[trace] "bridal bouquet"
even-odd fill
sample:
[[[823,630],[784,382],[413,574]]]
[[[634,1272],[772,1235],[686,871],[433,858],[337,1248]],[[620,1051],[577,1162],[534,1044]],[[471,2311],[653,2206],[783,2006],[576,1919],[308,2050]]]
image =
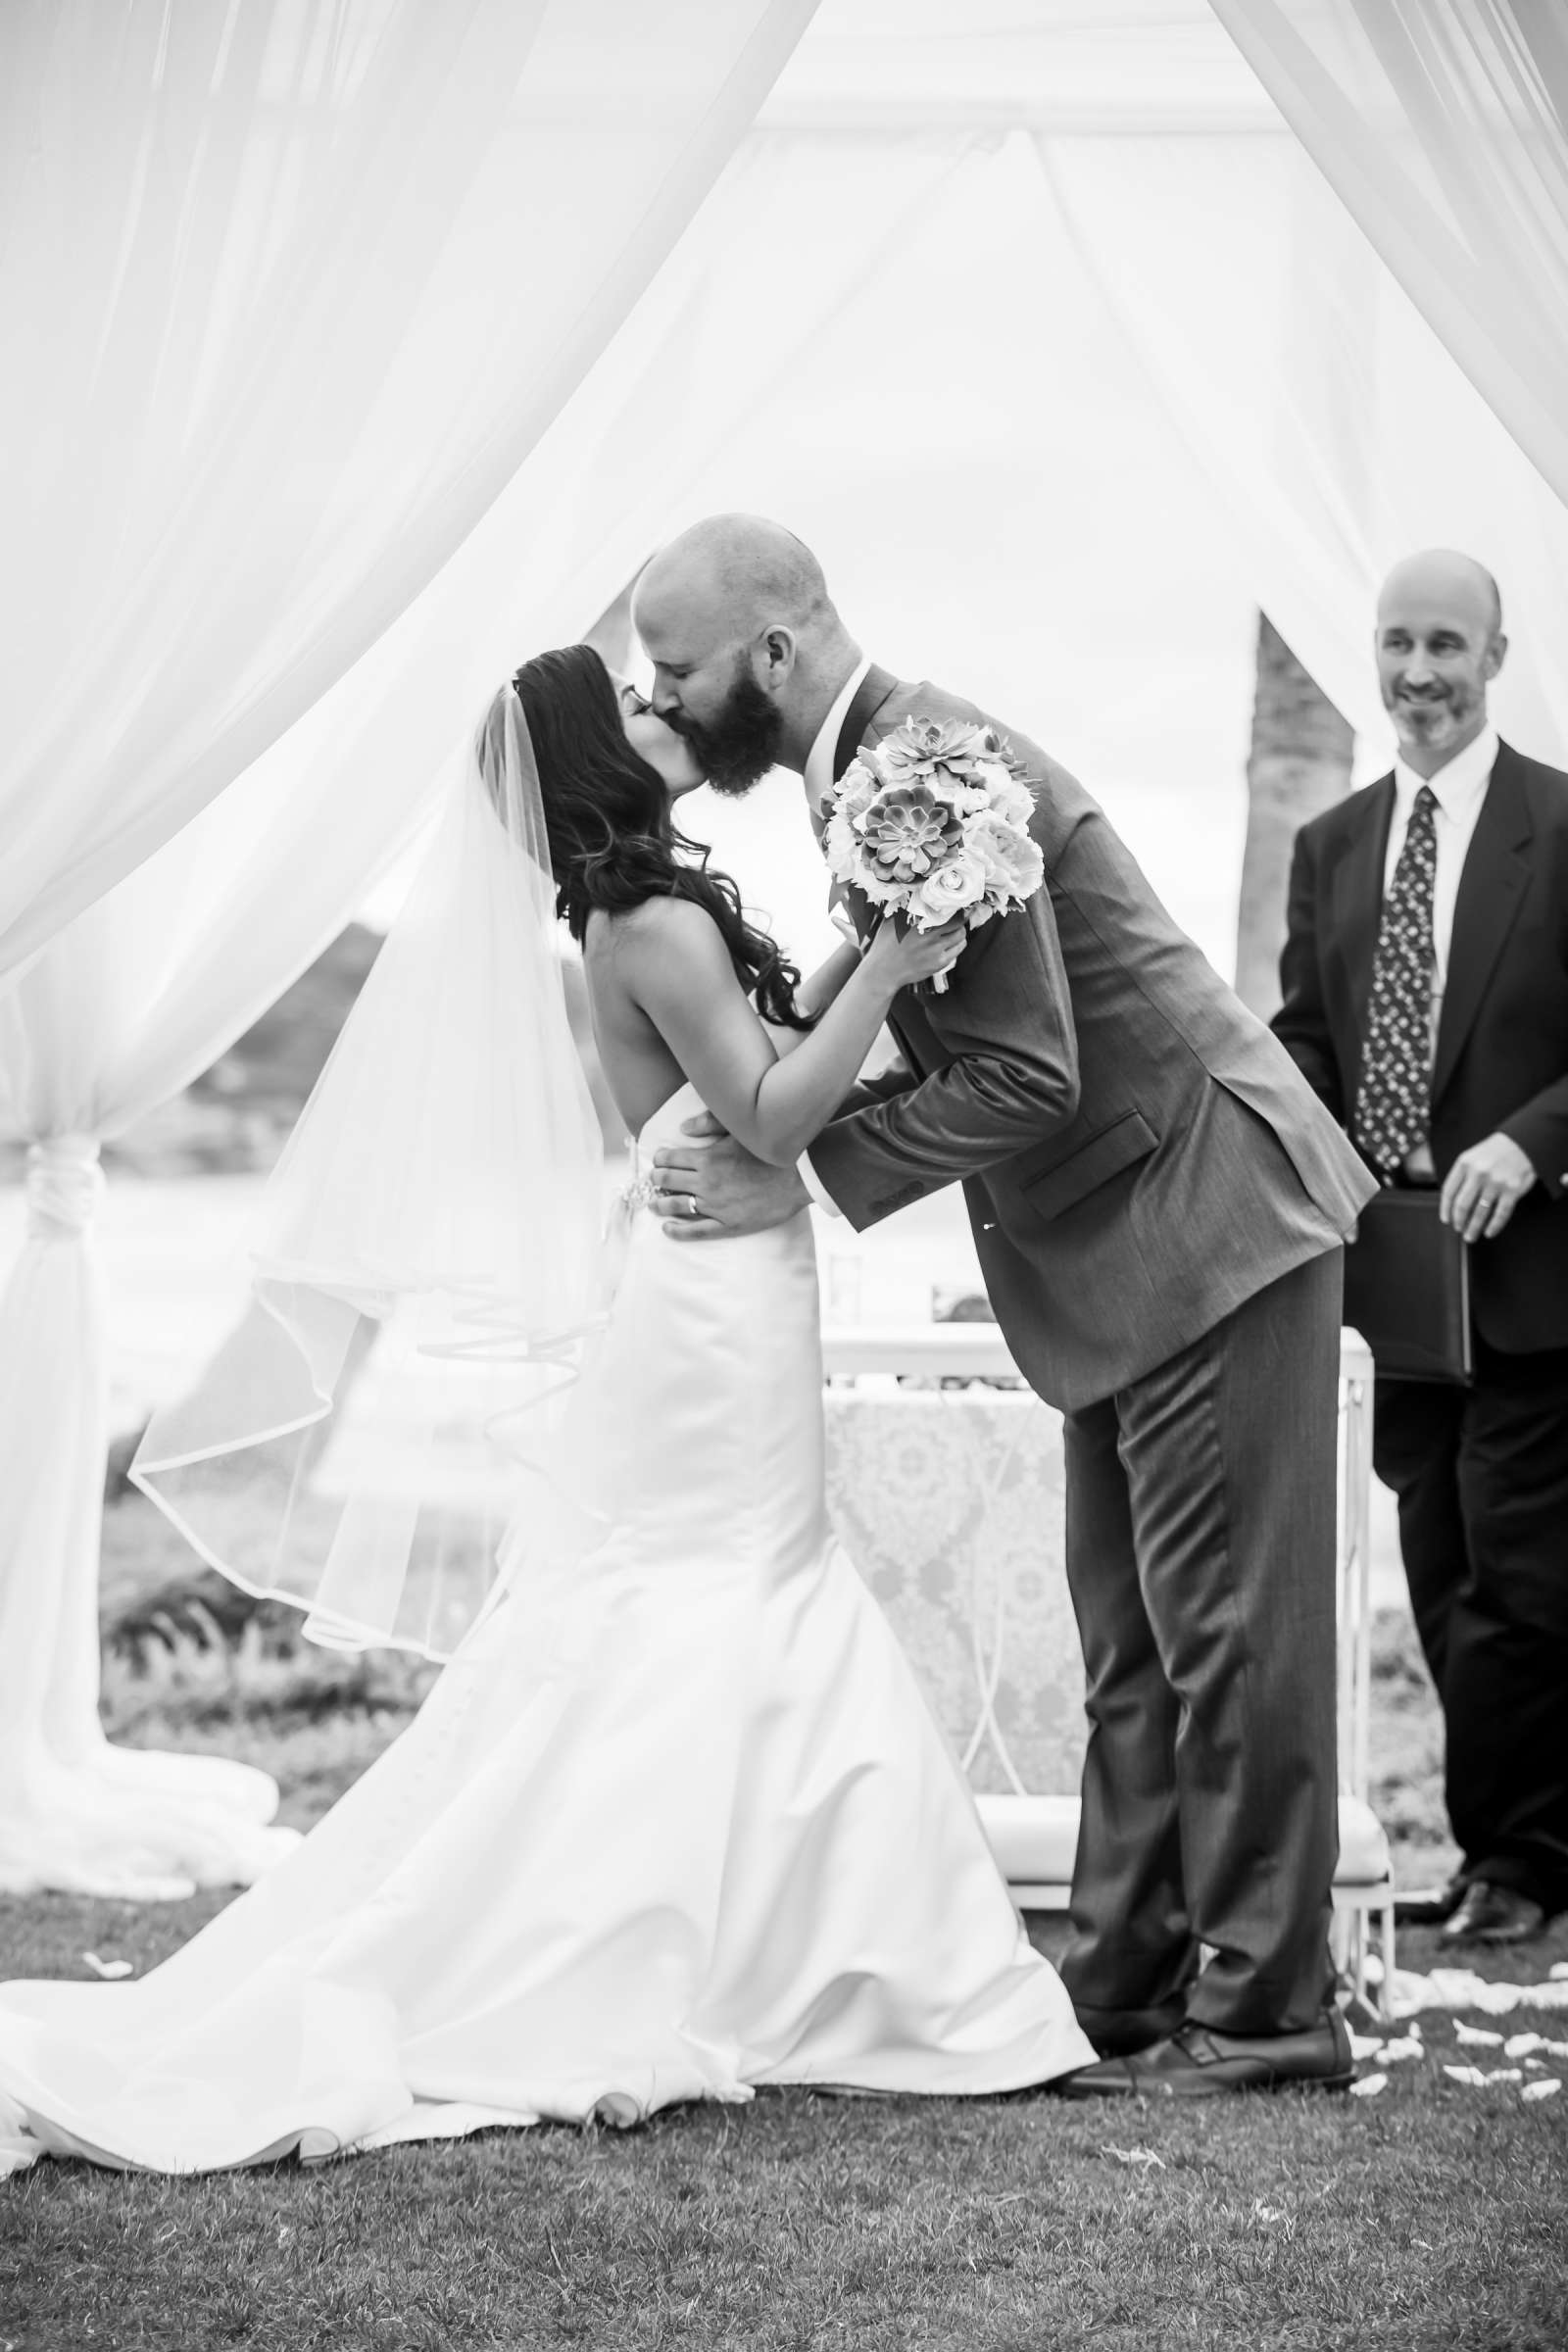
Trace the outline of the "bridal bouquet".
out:
[[[828,799],[823,850],[835,880],[860,890],[882,913],[929,929],[961,916],[971,930],[1032,896],[1044,880],[1043,855],[1027,831],[1034,802],[1004,741],[992,728],[959,721],[910,717],[852,762]],[[938,974],[930,985],[938,992],[947,990],[947,974]]]

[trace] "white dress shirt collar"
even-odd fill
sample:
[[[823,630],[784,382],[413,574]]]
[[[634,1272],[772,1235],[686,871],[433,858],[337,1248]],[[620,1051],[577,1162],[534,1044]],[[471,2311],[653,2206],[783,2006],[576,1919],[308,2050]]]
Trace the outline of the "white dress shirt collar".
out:
[[[868,658],[862,658],[847,679],[821,724],[806,761],[804,780],[808,805],[813,814],[820,810],[824,800],[833,783],[833,763],[839,733],[854,698],[872,665]]]
[[[1462,822],[1473,816],[1486,790],[1500,745],[1495,727],[1489,723],[1475,740],[1438,769],[1431,778],[1421,778],[1398,757],[1394,769],[1397,812],[1405,820],[1423,784],[1429,785],[1443,814],[1452,822]]]
[[[853,701],[871,665],[869,658],[862,658],[846,681],[824,718],[806,760],[803,779],[812,827],[820,839],[823,824],[822,806],[834,780],[833,768],[838,737]],[[837,1218],[843,1214],[816,1175],[807,1152],[802,1154],[797,1164],[802,1181],[813,1203],[830,1217]],[[833,884],[828,899],[835,925],[853,940],[855,930],[842,910],[840,885]]]

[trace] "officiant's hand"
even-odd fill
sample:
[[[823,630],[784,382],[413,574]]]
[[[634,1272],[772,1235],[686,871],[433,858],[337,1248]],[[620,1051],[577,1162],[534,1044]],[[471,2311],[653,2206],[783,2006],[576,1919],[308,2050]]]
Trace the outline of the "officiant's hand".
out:
[[[704,1111],[683,1122],[680,1133],[693,1141],[661,1148],[655,1154],[654,1182],[670,1209],[662,1229],[680,1241],[730,1238],[772,1228],[808,1204],[809,1197],[796,1169],[774,1167],[756,1157],[730,1136],[710,1113]]]
[[[1439,1214],[1468,1243],[1494,1237],[1504,1229],[1517,1203],[1536,1184],[1536,1170],[1527,1155],[1513,1140],[1498,1131],[1458,1154],[1443,1186]]]

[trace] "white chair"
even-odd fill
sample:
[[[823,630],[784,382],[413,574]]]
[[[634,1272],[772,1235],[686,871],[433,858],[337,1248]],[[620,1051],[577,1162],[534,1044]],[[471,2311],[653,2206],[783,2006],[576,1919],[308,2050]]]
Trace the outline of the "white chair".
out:
[[[1016,1368],[995,1324],[830,1328],[823,1337],[829,1406],[829,1496],[851,1550],[899,1630],[934,1708],[969,1771],[988,1837],[1020,1910],[1067,1907],[1078,1834],[1079,1796],[1067,1792],[1083,1751],[1082,1680],[1061,1565],[1059,1419],[1025,1391],[899,1389],[897,1379],[1016,1379]],[[1339,1863],[1333,1886],[1335,1962],[1366,2001],[1368,1920],[1379,1918],[1385,1985],[1392,1982],[1395,1954],[1393,1868],[1387,1838],[1368,1801],[1370,1689],[1369,1503],[1373,1361],[1356,1334],[1344,1334],[1341,1353],[1339,1469]],[[960,1476],[972,1490],[960,1511],[952,1491]],[[932,1471],[928,1493],[919,1484],[925,1463]]]

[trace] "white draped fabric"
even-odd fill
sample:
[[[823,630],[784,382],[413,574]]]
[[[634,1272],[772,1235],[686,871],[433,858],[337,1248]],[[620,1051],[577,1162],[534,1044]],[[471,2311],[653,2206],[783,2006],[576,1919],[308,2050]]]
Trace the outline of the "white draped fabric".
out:
[[[325,829],[308,799],[279,800],[256,770],[58,936],[0,996],[0,1115],[28,1139],[28,1235],[0,1301],[0,1887],[47,1885],[154,1896],[251,1876],[280,1841],[254,1832],[275,1807],[276,1791],[264,1776],[219,1760],[140,1755],[109,1747],[98,1726],[98,1528],[105,1461],[106,1335],[91,1242],[101,1145],[206,1068],[331,937],[412,810],[371,776]]]
[[[1453,356],[1561,498],[1568,499],[1568,425],[1561,393],[1568,376],[1568,20],[1557,0],[1212,0],[1215,12],[1258,74],[1293,130]]]
[[[297,719],[424,586],[489,506],[659,267],[811,14],[814,0],[689,0],[656,11],[622,0],[256,0],[239,9],[131,0],[108,34],[95,0],[20,0],[0,13],[0,316],[18,322],[0,377],[0,543],[12,552],[0,577],[0,972],[14,966],[172,835]]]
[[[709,455],[670,517],[734,501],[781,511],[822,549],[852,617],[887,660],[957,682],[1041,735],[1104,800],[1162,892],[1223,969],[1233,951],[1255,607],[1261,606],[1355,727],[1358,781],[1386,769],[1393,747],[1369,651],[1377,581],[1399,556],[1436,541],[1471,548],[1502,581],[1512,648],[1494,707],[1510,739],[1548,760],[1568,755],[1568,514],[1318,171],[1207,5],[1118,6],[1113,25],[1070,5],[965,10],[961,42],[940,0],[900,8],[825,6],[762,112],[749,150],[793,139],[799,177],[832,169],[847,192],[852,159],[948,144],[947,176],[870,268],[854,302],[827,305],[745,431],[709,430]],[[725,856],[766,906],[814,888],[808,860],[791,866],[789,809],[755,858],[747,839],[761,803],[712,813]],[[715,320],[734,301],[716,261],[710,282]],[[797,285],[785,267],[777,309],[794,322]],[[868,374],[879,392],[874,434],[866,425]]]
[[[992,0],[955,19],[950,0],[826,0],[728,170],[632,318],[487,516],[389,640],[385,691],[346,686],[335,704],[343,743],[373,727],[389,761],[435,695],[471,703],[507,662],[605,607],[653,546],[698,513],[732,504],[779,514],[818,548],[851,624],[898,668],[954,682],[1028,727],[1092,783],[1183,920],[1223,967],[1233,951],[1255,611],[1260,604],[1356,727],[1359,776],[1380,772],[1391,748],[1368,648],[1377,578],[1403,552],[1438,539],[1472,547],[1503,580],[1513,649],[1496,699],[1505,733],[1548,760],[1568,744],[1568,518],[1328,186],[1203,0],[1127,0],[1108,28],[1063,0],[1017,10]],[[819,876],[785,781],[737,806],[692,804],[688,813],[802,955],[826,948]],[[541,562],[523,576],[513,552],[525,539]]]
[[[140,7],[123,50],[85,39],[86,0],[5,12],[0,130],[47,126],[49,156],[102,145],[109,169],[31,191],[0,270],[0,299],[33,305],[54,340],[0,382],[7,441],[41,453],[18,524],[57,549],[35,579],[13,567],[0,619],[18,647],[0,707],[0,966],[18,963],[160,842],[169,844],[27,974],[0,1042],[18,1118],[36,1141],[37,1226],[0,1316],[0,1384],[32,1405],[53,1361],[57,1407],[0,1428],[0,1669],[86,1707],[101,1409],[86,1226],[93,1146],[218,1054],[347,913],[485,690],[525,653],[574,635],[673,527],[725,504],[775,512],[819,548],[849,618],[882,659],[982,697],[1084,772],[1185,922],[1221,962],[1232,939],[1253,609],[1259,603],[1358,729],[1363,775],[1387,760],[1367,644],[1376,575],[1414,544],[1456,539],[1498,571],[1514,643],[1497,712],[1523,750],[1560,759],[1568,736],[1568,527],[1489,381],[1482,395],[1317,170],[1206,0],[1122,0],[1109,24],[1072,0],[827,0],[710,196],[673,242],[811,10],[752,0],[459,2],[297,0],[236,13],[254,49],[204,50],[203,11],[174,8],[142,151],[119,148],[120,74],[153,73]],[[800,953],[821,942],[821,877],[787,785],[708,812],[720,856]],[[193,162],[203,89],[233,134],[220,185],[239,229],[219,236],[217,161]],[[403,75],[429,83],[410,169]],[[42,1562],[69,1564],[70,1602],[41,1599]],[[179,209],[188,172],[213,201]]]
[[[1370,656],[1371,612],[1378,583],[1398,557],[1426,544],[1458,544],[1492,565],[1502,585],[1512,649],[1496,702],[1504,729],[1541,758],[1559,759],[1568,743],[1568,514],[1289,135],[1278,130],[1200,140],[1168,132],[1111,140],[1039,136],[1035,146],[1062,225],[1148,388],[1203,480],[1213,515],[1261,607],[1321,687],[1356,729],[1361,779],[1387,767],[1391,743]]]
[[[105,1446],[105,1337],[90,1239],[100,1146],[212,1062],[340,928],[405,832],[471,708],[428,680],[416,712],[372,710],[390,673],[385,637],[355,669],[359,730],[350,756],[324,686],[376,638],[466,534],[614,327],[724,160],[810,10],[810,0],[694,0],[657,21],[618,0],[529,6],[295,3],[236,12],[131,8],[120,46],[96,38],[85,7],[7,12],[0,92],[15,231],[0,262],[0,298],[40,322],[0,387],[7,445],[38,453],[4,481],[23,509],[6,540],[30,556],[6,571],[0,896],[0,1114],[29,1145],[27,1240],[0,1302],[0,1883],[159,1896],[252,1876],[283,1843],[267,1777],[221,1760],[131,1754],[108,1747],[97,1721],[97,1546]]]

